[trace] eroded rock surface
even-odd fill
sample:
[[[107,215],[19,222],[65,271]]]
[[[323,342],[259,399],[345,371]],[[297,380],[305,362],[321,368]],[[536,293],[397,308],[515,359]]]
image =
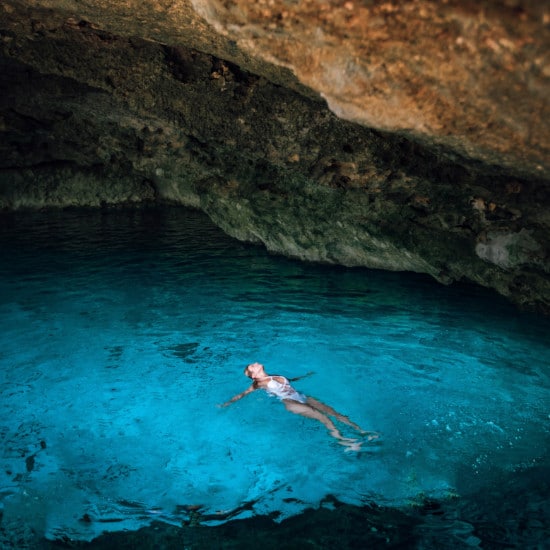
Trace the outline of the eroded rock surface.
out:
[[[0,205],[4,209],[171,200],[200,208],[227,232],[240,239],[264,243],[270,250],[308,260],[428,273],[444,283],[465,279],[493,288],[520,304],[550,312],[549,242],[550,228],[548,85],[550,77],[549,16],[545,3],[524,1],[462,2],[298,2],[128,1],[8,0],[0,7]]]
[[[517,168],[519,164],[548,174],[549,129],[544,120],[549,114],[547,80],[550,76],[550,57],[547,25],[550,17],[547,4],[535,1],[328,1],[308,0],[301,2],[278,0],[251,2],[244,0],[194,0],[193,4],[222,34],[235,40],[244,50],[292,69],[300,81],[322,94],[335,114],[369,127],[407,134],[419,140],[444,144],[471,156]]]

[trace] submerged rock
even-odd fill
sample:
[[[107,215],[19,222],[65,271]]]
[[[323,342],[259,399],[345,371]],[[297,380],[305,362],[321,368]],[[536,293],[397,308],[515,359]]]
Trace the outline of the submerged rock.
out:
[[[176,3],[83,1],[9,0],[0,7],[0,209],[109,205],[167,200],[202,209],[224,230],[239,239],[263,243],[269,250],[306,260],[427,273],[443,283],[467,279],[494,289],[522,305],[550,313],[549,241],[550,229],[548,81],[550,67],[547,7],[532,1],[442,2],[250,2],[180,1]]]
[[[9,547],[16,542],[21,547],[46,550],[71,547],[96,549],[119,548],[199,549],[222,548],[256,549],[301,548],[332,549],[377,548],[499,548],[506,547],[539,548],[546,541],[548,520],[547,482],[540,483],[547,472],[541,471],[519,473],[514,485],[507,480],[503,487],[485,488],[477,493],[463,497],[456,495],[440,501],[419,497],[418,502],[402,509],[373,505],[356,506],[345,504],[330,496],[318,507],[278,522],[276,517],[258,516],[234,520],[218,525],[203,525],[199,520],[179,526],[156,521],[148,526],[132,532],[124,531],[105,533],[89,542],[66,539],[50,541],[19,525],[0,531],[0,539]]]

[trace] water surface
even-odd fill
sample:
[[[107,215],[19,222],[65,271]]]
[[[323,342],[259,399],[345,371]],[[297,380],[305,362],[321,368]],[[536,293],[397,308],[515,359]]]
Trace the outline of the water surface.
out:
[[[344,502],[409,506],[429,498],[456,499],[499,490],[529,472],[538,476],[549,468],[550,321],[520,312],[495,294],[467,285],[443,287],[422,276],[306,264],[267,254],[262,248],[238,243],[217,230],[204,215],[177,207],[142,210],[73,211],[7,215],[0,217],[0,324],[2,331],[0,354],[0,488],[5,526],[23,521],[48,537],[90,539],[105,530],[135,529],[157,518],[177,524],[189,519],[191,509],[199,505],[206,523],[275,512],[282,518],[320,504],[328,494]],[[277,400],[257,391],[224,410],[216,406],[248,386],[242,370],[250,361],[263,361],[268,371],[292,377],[314,371],[313,375],[295,384],[298,390],[326,402],[364,427],[381,432],[380,441],[363,443],[360,453],[346,453],[319,423],[290,414]],[[355,433],[341,426],[347,436]]]

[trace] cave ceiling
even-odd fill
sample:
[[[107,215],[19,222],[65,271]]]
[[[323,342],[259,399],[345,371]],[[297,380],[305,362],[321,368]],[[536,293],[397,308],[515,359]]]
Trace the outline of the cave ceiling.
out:
[[[427,273],[444,284],[464,279],[496,290],[518,304],[548,313],[550,309],[549,244],[550,121],[550,3],[522,0],[462,1],[302,1],[4,0],[0,8],[0,204],[2,210],[147,203],[162,200],[200,208],[225,231],[239,239],[261,243],[274,252],[306,260]]]

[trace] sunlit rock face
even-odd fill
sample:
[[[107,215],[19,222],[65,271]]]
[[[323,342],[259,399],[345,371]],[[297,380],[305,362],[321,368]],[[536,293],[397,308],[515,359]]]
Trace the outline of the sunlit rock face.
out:
[[[469,280],[495,289],[520,304],[550,312],[549,241],[550,230],[549,147],[550,13],[545,3],[536,1],[436,2],[205,1],[5,0],[0,9],[0,207],[6,209],[169,200],[201,208],[227,232],[240,239],[263,243],[271,250],[307,260],[428,273],[440,281]]]
[[[193,4],[221,33],[233,39],[247,52],[291,69],[302,82],[318,92],[338,116],[370,127],[409,135],[432,144],[441,143],[465,154],[492,162],[548,174],[549,128],[543,119],[549,115],[547,80],[550,76],[550,57],[547,36],[550,12],[545,2],[516,0],[470,1],[317,1],[289,2],[285,0],[247,1],[194,0]]]

